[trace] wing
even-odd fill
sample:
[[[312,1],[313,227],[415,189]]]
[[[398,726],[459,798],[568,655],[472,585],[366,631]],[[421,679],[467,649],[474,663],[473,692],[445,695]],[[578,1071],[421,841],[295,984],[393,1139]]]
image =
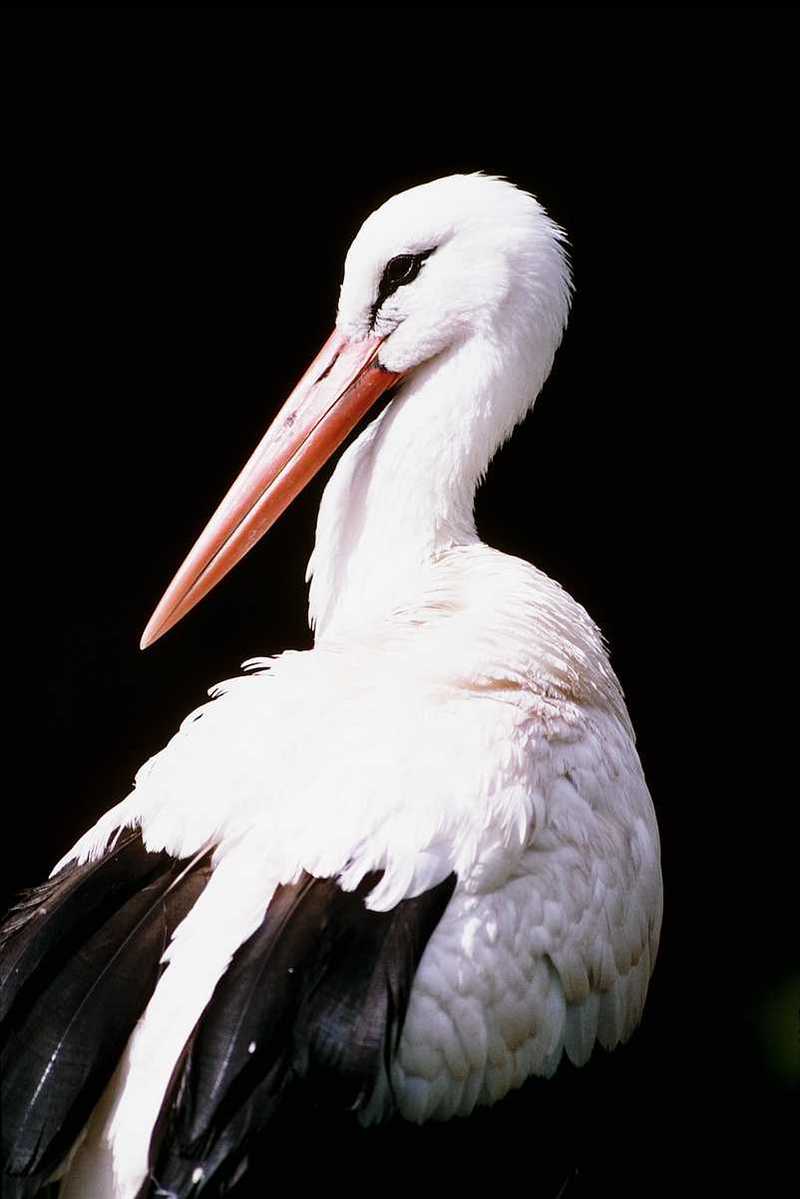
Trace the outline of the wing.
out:
[[[468,1115],[476,1106],[493,1104],[532,1075],[551,1076],[565,1054],[576,1066],[586,1063],[596,1043],[609,1050],[629,1037],[641,1016],[658,945],[662,905],[658,836],[652,805],[632,743],[609,719],[555,743],[552,753],[541,758],[535,806],[538,814],[529,842],[505,878],[484,889],[459,886],[417,973],[401,1044],[392,1072],[401,1116],[417,1122]]]
[[[3,1195],[23,1199],[35,1194],[67,1156],[99,1098],[157,982],[162,954],[173,932],[204,887],[211,869],[206,858],[181,863],[165,853],[147,853],[138,830],[123,830],[113,847],[94,862],[67,865],[49,882],[29,893],[10,915],[0,932],[2,971],[0,975],[0,1063],[2,1067],[2,1145]]]
[[[175,1197],[225,1193],[245,1172],[251,1147],[278,1108],[301,1082],[315,1101],[342,1110],[363,1110],[388,1072],[402,1032],[411,986],[422,954],[449,901],[456,883],[453,875],[420,896],[402,901],[388,912],[369,911],[363,901],[381,877],[376,873],[366,878],[355,892],[344,892],[333,879],[318,879],[306,874],[296,883],[277,888],[260,928],[237,950],[194,1032],[168,1087],[150,1146],[150,1177],[139,1196],[169,1193]]]
[[[628,1039],[641,1018],[659,942],[662,913],[662,886],[658,830],[652,803],[633,744],[609,733],[583,743],[553,789],[549,834],[534,851],[528,864],[535,872],[545,868],[553,892],[543,894],[544,925],[550,935],[548,956],[563,991],[565,1003],[564,1050],[575,1066],[586,1063],[596,1042],[609,1050]]]

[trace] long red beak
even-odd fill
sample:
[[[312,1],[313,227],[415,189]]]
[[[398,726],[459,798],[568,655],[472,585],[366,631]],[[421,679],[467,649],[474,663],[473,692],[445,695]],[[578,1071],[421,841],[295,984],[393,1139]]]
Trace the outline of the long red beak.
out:
[[[141,641],[142,650],[157,640],[206,595],[266,532],[321,467],[376,400],[401,375],[386,371],[377,364],[377,354],[382,338],[374,337],[351,343],[335,330],[289,397],[174,578],[147,625]]]

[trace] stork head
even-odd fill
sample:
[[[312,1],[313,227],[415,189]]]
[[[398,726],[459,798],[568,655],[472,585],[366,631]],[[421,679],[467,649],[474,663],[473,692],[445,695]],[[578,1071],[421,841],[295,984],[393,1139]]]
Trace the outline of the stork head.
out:
[[[396,194],[366,219],[347,253],[336,327],[352,342],[376,336],[382,340],[378,361],[387,370],[404,374],[477,331],[504,339],[509,321],[517,321],[519,335],[547,336],[557,344],[566,322],[571,287],[562,231],[533,197],[502,179],[476,174],[450,176]]]
[[[536,347],[536,361],[550,363],[566,321],[571,290],[562,233],[534,198],[502,180],[478,174],[447,177],[397,194],[364,222],[347,255],[335,331],[301,379],[171,583],[144,631],[142,649],[156,640],[193,607],[262,536],[387,388],[473,335],[483,335],[501,354],[516,346]],[[508,424],[510,429],[523,412],[519,411]],[[530,389],[531,401],[541,378]]]

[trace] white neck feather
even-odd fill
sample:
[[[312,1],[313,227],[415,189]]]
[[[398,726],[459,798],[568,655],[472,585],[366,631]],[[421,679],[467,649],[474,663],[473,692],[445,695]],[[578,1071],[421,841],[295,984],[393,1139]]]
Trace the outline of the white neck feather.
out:
[[[306,577],[310,578],[309,617],[318,641],[347,640],[390,616],[397,607],[413,604],[421,572],[433,556],[445,549],[478,541],[473,512],[475,492],[495,451],[527,412],[550,369],[557,340],[550,329],[532,338],[530,325],[515,336],[506,328],[501,338],[492,328],[463,340],[415,371],[383,413],[363,432],[342,457],[324,493],[318,519],[316,541]]]

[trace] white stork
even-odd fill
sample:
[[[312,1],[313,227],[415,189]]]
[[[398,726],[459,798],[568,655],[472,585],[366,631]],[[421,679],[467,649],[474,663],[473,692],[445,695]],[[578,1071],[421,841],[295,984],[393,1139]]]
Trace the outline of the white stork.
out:
[[[562,233],[534,198],[497,177],[451,176],[394,196],[366,220],[347,254],[335,332],[290,397],[168,590],[145,632],[145,646],[174,624],[251,547],[387,387],[392,401],[344,452],[323,495],[309,572],[314,649],[246,663],[138,774],[135,789],[77,842],[45,885],[20,902],[3,929],[4,1193],[26,1199],[59,1177],[61,1199],[217,1196],[235,1187],[283,1098],[303,1087],[371,1123],[396,1112],[409,1121],[447,1119],[496,1102],[532,1075],[551,1075],[564,1055],[580,1066],[597,1043],[610,1049],[626,1039],[640,1019],[659,937],[662,898],[657,825],[620,688],[594,623],[580,605],[535,567],[481,544],[472,518],[475,492],[493,454],[529,411],[551,368],[568,314],[571,286]],[[557,511],[558,496],[547,496],[539,511]]]

